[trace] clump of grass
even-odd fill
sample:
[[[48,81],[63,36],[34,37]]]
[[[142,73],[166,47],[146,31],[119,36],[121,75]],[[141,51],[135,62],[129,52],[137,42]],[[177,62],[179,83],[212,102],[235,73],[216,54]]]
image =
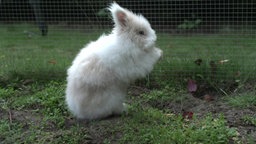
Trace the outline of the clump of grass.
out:
[[[53,125],[59,128],[64,126],[65,122],[65,116],[66,116],[70,115],[66,109],[64,97],[65,93],[65,84],[62,82],[51,81],[49,83],[41,85],[34,84],[30,86],[30,92],[16,90],[15,92],[11,92],[15,95],[9,95],[9,97],[4,97],[3,101],[7,103],[5,107],[8,107],[4,109],[17,110],[28,110],[39,111],[42,115],[43,113],[44,117],[43,120],[49,122],[53,123]],[[7,91],[9,90],[5,90],[3,91]]]
[[[38,126],[31,126],[26,131],[27,126],[22,123],[15,122],[10,124],[7,120],[0,120],[0,128],[1,132],[0,135],[0,139],[2,143],[69,143],[73,144],[78,143],[85,143],[89,142],[90,138],[87,133],[88,133],[87,129],[78,125],[76,125],[67,129],[57,129],[53,131],[50,131]]]
[[[166,109],[170,103],[178,103],[182,104],[187,98],[187,95],[185,91],[180,89],[177,89],[173,87],[171,87],[167,85],[163,88],[159,89],[154,89],[149,92],[150,93],[145,93],[141,94],[140,98],[143,103],[151,105],[153,107],[160,109]]]
[[[255,108],[256,106],[256,98],[255,93],[242,93],[244,94],[240,94],[235,96],[228,96],[226,99],[226,100],[231,106],[241,108]]]
[[[256,126],[256,116],[252,116],[246,115],[243,117],[242,116],[242,120],[247,124],[251,125]]]
[[[2,132],[0,135],[0,140],[5,143],[11,143],[15,142],[20,143],[35,143],[39,142],[46,143],[50,142],[57,143],[77,143],[86,142],[88,137],[87,131],[84,127],[80,127],[76,125],[65,127],[66,122],[70,114],[67,110],[65,104],[64,96],[65,82],[51,81],[45,84],[38,84],[38,83],[27,85],[27,89],[18,89],[14,91],[12,87],[6,88],[1,88],[0,91],[1,95],[0,96],[1,99],[0,104],[0,111],[2,119],[0,123],[0,129]]]
[[[2,143],[12,143],[20,141],[18,140],[23,138],[21,136],[22,132],[22,129],[23,125],[19,123],[11,123],[7,120],[1,119],[0,122],[0,131],[1,131],[0,135],[0,139]]]
[[[131,118],[126,122],[125,127],[122,128],[123,134],[121,141],[123,143],[138,143],[142,144],[159,143],[226,143],[237,140],[238,134],[235,129],[226,127],[226,121],[223,116],[219,116],[218,118],[214,118],[209,115],[202,119],[197,119],[195,116],[193,120],[185,120],[180,116],[172,114],[164,113],[163,111],[151,108],[143,108],[143,110],[136,109],[137,111],[133,113]]]

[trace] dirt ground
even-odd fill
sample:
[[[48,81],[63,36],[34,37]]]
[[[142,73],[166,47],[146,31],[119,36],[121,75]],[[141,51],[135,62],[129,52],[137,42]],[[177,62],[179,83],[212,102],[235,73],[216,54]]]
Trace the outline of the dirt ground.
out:
[[[182,112],[179,110],[189,111],[194,113],[197,117],[201,117],[207,115],[208,113],[212,113],[214,115],[223,114],[226,119],[228,123],[229,127],[233,127],[237,129],[242,139],[246,139],[245,135],[249,135],[252,136],[256,141],[256,127],[252,125],[248,124],[245,123],[241,118],[246,115],[255,116],[256,114],[255,110],[249,109],[242,109],[234,108],[230,106],[226,103],[221,100],[220,98],[209,102],[191,96],[187,102],[185,104],[181,105],[170,103],[167,107],[176,113]]]
[[[216,116],[220,114],[223,114],[227,121],[229,126],[237,129],[242,140],[246,143],[249,134],[252,139],[256,140],[256,127],[252,125],[245,123],[242,119],[243,116],[247,115],[256,117],[256,110],[247,108],[248,109],[241,109],[232,107],[225,103],[221,97],[217,97],[213,100],[207,101],[203,99],[198,98],[188,94],[186,100],[181,103],[176,103],[169,101],[162,103],[148,103],[156,108],[161,109],[167,109],[176,114],[181,114],[185,112],[191,112],[199,118],[211,113]],[[86,130],[89,134],[87,141],[90,143],[102,143],[106,137],[107,138],[110,139],[111,143],[118,143],[115,141],[122,137],[122,133],[109,134],[108,131],[104,130],[104,125],[107,127],[114,123],[121,124],[119,121],[117,116],[113,116],[104,121],[100,124],[93,124],[86,122],[82,122],[72,118],[66,120],[66,126],[64,127],[69,127],[78,123],[82,125]],[[8,119],[13,121],[17,120],[18,121],[23,121],[25,122],[32,121],[39,124],[41,120],[42,115],[35,115],[31,116],[31,111],[12,111],[8,112],[0,109],[0,119]],[[129,90],[131,95],[138,98],[141,93],[147,93],[151,90],[144,88],[140,88],[132,88]],[[49,125],[49,129],[54,129],[54,126]]]
[[[186,95],[186,100],[182,101],[182,103],[176,103],[169,101],[159,104],[161,103],[153,103],[152,106],[161,109],[167,109],[171,111],[175,114],[184,114],[184,112],[192,112],[197,118],[203,117],[210,113],[214,116],[217,116],[222,113],[227,121],[229,127],[236,128],[243,142],[247,143],[248,136],[250,136],[254,141],[256,144],[256,128],[254,125],[246,123],[242,120],[242,117],[247,116],[251,116],[255,117],[256,115],[256,111],[255,107],[253,108],[235,108],[231,106],[229,106],[227,102],[224,102],[223,97],[219,96],[218,97],[215,92],[210,100],[207,96],[203,97],[199,97],[191,94]],[[138,96],[142,93],[145,93],[151,91],[149,90],[144,88],[140,88],[138,89],[134,88],[130,91],[132,91],[132,95],[137,96]]]

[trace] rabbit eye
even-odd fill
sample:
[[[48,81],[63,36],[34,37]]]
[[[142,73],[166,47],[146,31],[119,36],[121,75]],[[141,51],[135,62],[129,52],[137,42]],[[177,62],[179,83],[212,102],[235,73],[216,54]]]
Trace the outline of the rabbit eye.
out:
[[[144,31],[138,31],[138,34],[141,35],[145,35]]]

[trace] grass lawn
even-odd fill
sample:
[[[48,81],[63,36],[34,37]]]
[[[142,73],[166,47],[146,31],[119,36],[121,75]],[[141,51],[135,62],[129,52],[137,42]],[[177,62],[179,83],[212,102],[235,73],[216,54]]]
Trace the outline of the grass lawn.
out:
[[[158,45],[164,52],[164,57],[156,66],[151,75],[144,79],[138,81],[130,87],[127,100],[129,114],[117,117],[113,117],[98,121],[87,122],[76,120],[67,110],[64,99],[64,94],[66,83],[66,71],[77,53],[87,42],[97,39],[101,32],[94,31],[64,30],[54,26],[49,26],[49,35],[45,37],[40,36],[36,27],[28,24],[19,24],[15,25],[0,25],[0,143],[131,143],[147,144],[164,143],[256,143],[256,87],[254,83],[256,79],[255,50],[256,44],[255,35],[239,33],[231,33],[183,35],[158,34]],[[196,92],[188,93],[187,86],[189,80],[194,80],[197,87]]]

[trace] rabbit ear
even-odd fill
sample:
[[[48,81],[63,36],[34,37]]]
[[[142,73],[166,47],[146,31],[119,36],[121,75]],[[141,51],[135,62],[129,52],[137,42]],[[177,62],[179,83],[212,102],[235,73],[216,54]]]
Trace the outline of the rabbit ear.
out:
[[[109,8],[110,12],[111,11],[114,22],[117,26],[126,26],[127,20],[128,20],[127,17],[126,10],[118,5],[115,1],[114,4],[113,2]]]
[[[116,13],[116,17],[118,21],[118,23],[122,26],[126,26],[127,19],[127,15],[122,11],[117,11]]]

